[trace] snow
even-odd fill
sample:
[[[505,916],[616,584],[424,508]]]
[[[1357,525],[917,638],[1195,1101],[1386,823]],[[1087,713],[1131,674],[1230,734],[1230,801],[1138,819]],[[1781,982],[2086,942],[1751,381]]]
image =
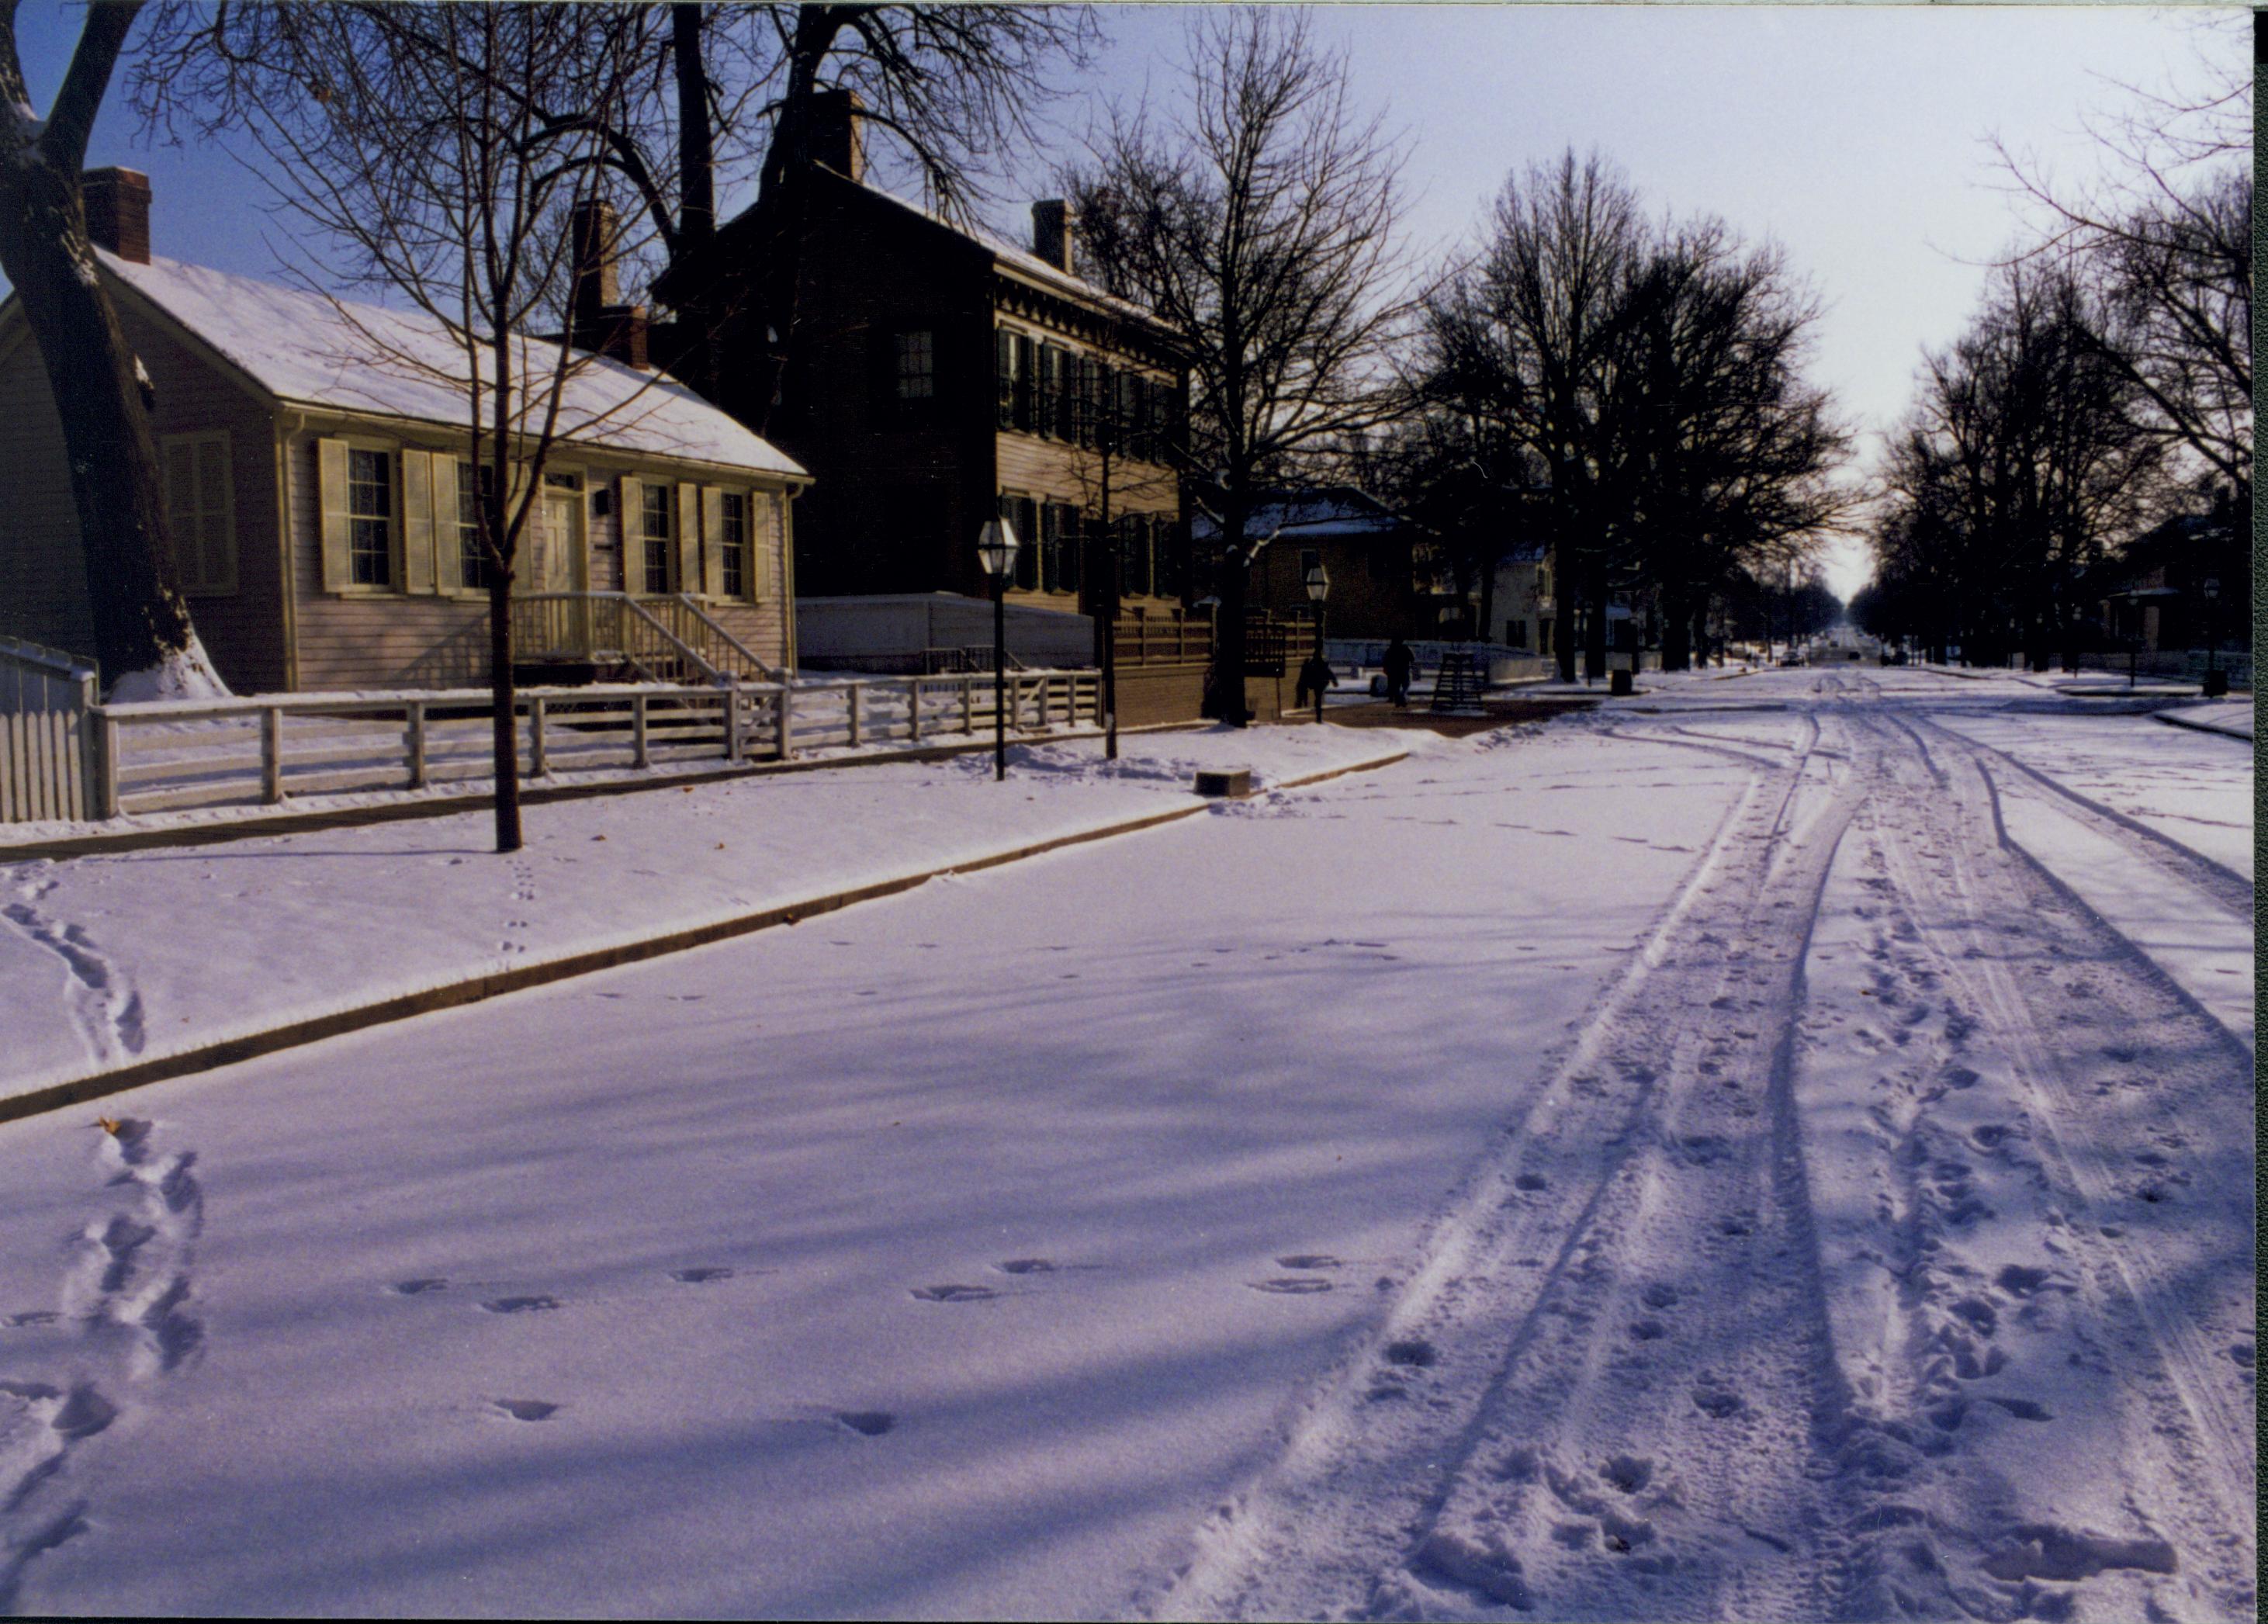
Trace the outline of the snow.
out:
[[[1542,726],[1411,746],[1408,761],[919,889],[784,929],[139,1091],[113,1104],[0,1126],[0,1599],[25,1611],[1321,1617],[2230,1619],[2256,1607],[2251,1059],[2165,966],[2183,943],[2078,895],[2145,869],[2232,917],[2239,878],[2172,834],[2209,783],[2154,796],[2139,751],[2209,776],[2239,751],[2211,737],[1921,672],[1646,677],[1644,694]],[[138,991],[157,1027],[291,973],[358,996],[417,959],[600,938],[626,908],[688,916],[703,890],[884,868],[1171,801],[1198,760],[1294,775],[1383,736],[1294,728],[1133,739],[1117,774],[1071,743],[1023,750],[1005,795],[981,758],[539,808],[518,858],[482,854],[476,818],[12,870],[0,967],[11,1022],[63,988]],[[194,908],[204,967],[163,941]],[[2042,836],[2023,802],[2085,837]]]
[[[111,704],[199,702],[232,698],[231,691],[214,671],[198,635],[192,628],[187,648],[170,653],[158,666],[122,675],[113,682],[107,700]]]
[[[188,329],[285,403],[394,416],[460,428],[466,417],[466,391],[450,380],[465,375],[466,346],[432,317],[321,296],[153,254],[145,265],[97,250],[103,268]],[[582,357],[563,386],[559,433],[569,441],[777,474],[802,476],[806,470],[783,452],[666,376],[603,357]],[[521,341],[519,367],[526,376],[548,378],[557,364],[558,346],[533,338]]]

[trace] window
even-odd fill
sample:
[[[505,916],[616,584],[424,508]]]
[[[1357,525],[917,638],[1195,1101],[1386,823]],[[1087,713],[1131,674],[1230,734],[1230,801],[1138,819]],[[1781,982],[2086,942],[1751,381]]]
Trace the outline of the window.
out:
[[[1071,384],[1071,438],[1082,448],[1093,447],[1096,442],[1097,404],[1096,398],[1101,365],[1094,357],[1086,356],[1074,356]]]
[[[674,491],[666,485],[651,482],[642,485],[642,518],[644,592],[660,596],[672,591],[674,548],[673,502]]]
[[[932,400],[936,395],[934,335],[932,330],[920,329],[901,332],[894,335],[894,383],[895,398],[901,401]]]
[[[167,437],[163,443],[166,517],[180,585],[188,594],[223,593],[235,590],[237,568],[227,434],[224,432]]]
[[[386,587],[394,584],[393,554],[393,455],[387,452],[350,447],[348,457],[349,577],[354,585]]]
[[[1049,432],[1067,442],[1075,442],[1079,439],[1083,357],[1060,349],[1056,351],[1057,367],[1053,380],[1054,399]]]
[[[1046,590],[1052,592],[1077,592],[1081,577],[1078,510],[1065,503],[1046,503],[1040,511],[1042,564],[1041,577]]]
[[[723,595],[736,599],[747,598],[747,554],[748,520],[747,495],[737,492],[724,492],[721,500],[720,569]]]
[[[1035,428],[1035,404],[1037,391],[1036,346],[1030,337],[1017,334],[1013,338],[1014,366],[1014,385],[1012,402],[1013,428],[1028,433]]]
[[[1001,429],[1034,432],[1040,390],[1038,376],[1038,347],[1030,336],[1004,328],[996,329],[996,368],[998,385],[997,426]]]
[[[1015,369],[1015,334],[1005,327],[996,330],[996,382],[997,398],[996,427],[1002,431],[1014,428]]]
[[[487,591],[492,575],[481,531],[480,496],[494,491],[494,468],[486,463],[476,468],[470,461],[460,460],[457,464],[456,503],[459,581],[465,589]]]
[[[1147,596],[1152,592],[1154,584],[1154,518],[1147,515],[1130,515],[1120,523],[1121,592],[1128,596]]]

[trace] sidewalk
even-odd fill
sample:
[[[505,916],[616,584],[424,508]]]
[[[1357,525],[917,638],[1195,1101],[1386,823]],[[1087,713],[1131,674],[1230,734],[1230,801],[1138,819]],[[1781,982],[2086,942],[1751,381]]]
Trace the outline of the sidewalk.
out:
[[[1263,792],[1391,763],[1430,742],[1421,735],[1291,727],[1128,737],[1115,764],[1089,739],[1013,747],[1005,785],[986,757],[683,785],[674,792],[612,796],[529,809],[526,849],[505,857],[489,849],[490,819],[482,812],[342,829],[249,837],[226,845],[0,863],[0,1118],[26,1114],[324,1037],[780,924],[964,871],[1206,812],[1190,788],[1199,767],[1251,767]]]
[[[2250,742],[2255,739],[2253,697],[2247,694],[2154,713],[2157,720],[2176,726],[2212,732]]]

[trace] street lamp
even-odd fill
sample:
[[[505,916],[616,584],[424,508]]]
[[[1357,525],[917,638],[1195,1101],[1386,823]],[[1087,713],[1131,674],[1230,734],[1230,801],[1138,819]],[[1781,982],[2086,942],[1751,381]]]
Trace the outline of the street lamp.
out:
[[[1324,688],[1323,678],[1328,667],[1324,658],[1325,606],[1329,584],[1327,571],[1320,560],[1306,572],[1304,584],[1307,595],[1314,607],[1315,618],[1315,636],[1314,661],[1309,675],[1314,680],[1314,721],[1320,724],[1323,718]]]
[[[2226,676],[2219,672],[2217,663],[2217,601],[2220,584],[2217,577],[2206,577],[2200,584],[2206,602],[2206,636],[2208,650],[2208,666],[2202,689],[2204,697],[2220,697],[2227,694]]]
[[[1013,568],[1020,542],[1007,520],[996,518],[983,525],[977,545],[978,559],[990,584],[994,609],[994,695],[996,733],[996,782],[1005,780],[1005,591]]]

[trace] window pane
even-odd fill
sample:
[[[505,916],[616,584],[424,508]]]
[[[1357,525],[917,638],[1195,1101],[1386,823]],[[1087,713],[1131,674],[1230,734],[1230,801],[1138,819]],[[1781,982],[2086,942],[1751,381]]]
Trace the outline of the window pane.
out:
[[[351,580],[357,584],[383,586],[392,584],[392,497],[391,454],[382,452],[350,448],[349,457],[348,503]]]
[[[722,499],[721,568],[723,590],[727,598],[747,597],[747,498],[739,493],[725,493]]]
[[[663,595],[672,592],[674,550],[672,544],[672,490],[666,486],[650,483],[643,487],[644,590],[650,594]]]
[[[895,370],[896,394],[902,400],[928,400],[935,393],[933,335],[930,330],[913,330],[895,335]]]

